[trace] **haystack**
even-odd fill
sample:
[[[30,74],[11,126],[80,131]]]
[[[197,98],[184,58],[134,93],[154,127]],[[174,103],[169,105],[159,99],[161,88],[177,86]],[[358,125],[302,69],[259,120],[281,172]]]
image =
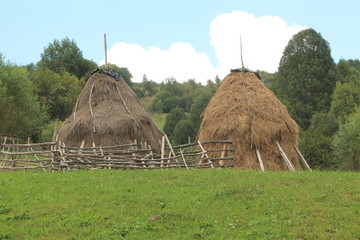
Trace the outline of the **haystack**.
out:
[[[116,71],[109,69],[96,69],[90,76],[78,98],[72,113],[65,121],[62,127],[58,130],[57,135],[58,139],[66,144],[66,146],[79,147],[85,140],[85,147],[98,146],[110,146],[133,143],[135,139],[139,142],[146,142],[156,152],[160,152],[161,139],[163,135],[141,104],[133,91],[120,76]]]
[[[278,143],[285,153],[295,169],[300,169],[296,148],[298,135],[298,127],[296,123],[290,116],[287,109],[276,97],[274,93],[265,87],[258,74],[247,69],[242,68],[234,70],[226,77],[216,93],[209,103],[203,114],[203,120],[199,131],[198,138],[200,141],[213,140],[232,140],[234,149],[234,159],[235,167],[245,169],[260,169],[260,163],[257,157],[256,149],[260,154],[265,170],[289,170],[289,169],[280,152],[278,147]]]

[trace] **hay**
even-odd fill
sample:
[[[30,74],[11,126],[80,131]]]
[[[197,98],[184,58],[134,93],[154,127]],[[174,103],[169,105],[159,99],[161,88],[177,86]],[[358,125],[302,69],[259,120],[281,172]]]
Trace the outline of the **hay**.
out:
[[[93,143],[97,146],[108,146],[132,143],[135,139],[139,142],[147,142],[155,152],[160,152],[161,138],[163,135],[139,101],[132,89],[121,79],[99,69],[92,73],[79,96],[73,111],[70,117],[66,119],[63,125],[58,131],[58,139],[66,144],[66,146],[79,147],[84,139],[85,141],[85,147],[92,147]]]
[[[239,72],[232,72],[226,77],[218,90],[209,103],[203,114],[203,120],[199,131],[198,138],[200,141],[213,140],[232,140],[234,145],[234,155],[235,167],[245,169],[261,169],[256,156],[256,149],[258,149],[264,163],[265,170],[289,170],[280,154],[276,142],[278,142],[284,150],[296,170],[300,168],[297,152],[294,147],[297,145],[298,127],[296,123],[290,116],[286,108],[276,97],[273,92],[266,88],[264,84],[255,73],[241,71]]]

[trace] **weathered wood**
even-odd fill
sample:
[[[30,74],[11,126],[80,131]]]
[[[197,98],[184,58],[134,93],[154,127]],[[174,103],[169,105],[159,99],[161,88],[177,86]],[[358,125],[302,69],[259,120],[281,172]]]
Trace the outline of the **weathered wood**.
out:
[[[173,149],[182,148],[194,146],[197,146],[199,144],[197,143],[187,143],[189,144],[184,144],[173,146]]]
[[[303,156],[298,148],[295,146],[295,148],[300,157],[300,158],[302,161],[306,168],[312,172],[312,170]]]
[[[189,170],[188,166],[187,166],[185,158],[181,149],[180,151],[182,158],[187,170]]]
[[[163,164],[163,162],[165,151],[165,136],[162,136],[161,147],[161,158]],[[162,167],[164,166],[162,165],[161,165]]]
[[[256,147],[257,160],[258,159],[260,166],[261,171],[265,171],[265,170],[261,156],[259,151]]]
[[[44,154],[50,155],[51,153],[51,151],[49,150],[45,150],[43,151],[35,151],[19,152],[14,152],[4,151],[0,151],[0,154],[9,155],[36,155],[34,154],[39,155],[46,155]]]
[[[289,169],[289,170],[294,171],[295,171],[295,170],[289,159],[287,157],[281,146],[278,142],[276,142],[279,150],[285,162]]]
[[[121,145],[107,146],[101,146],[101,147],[103,150],[108,149],[118,148],[125,147],[129,148],[133,146],[135,146],[138,144],[125,144]],[[96,149],[94,150],[98,150],[100,149],[100,145],[99,147],[84,147],[81,149],[86,150],[94,151],[92,150]],[[81,148],[77,147],[74,147],[66,146],[66,149],[77,150],[77,151]]]
[[[28,147],[32,146],[30,147],[39,146],[46,146],[55,145],[58,143],[54,142],[46,142],[42,143],[36,143],[16,144],[15,143],[9,144],[0,144],[0,146],[9,147]]]
[[[211,158],[200,142],[186,145],[188,147],[180,148],[176,148],[176,146],[172,146],[168,138],[164,137],[162,140],[162,155],[157,155],[152,153],[151,147],[148,149],[147,143],[142,143],[142,149],[136,149],[137,144],[130,144],[114,146],[108,146],[106,150],[103,146],[84,148],[85,142],[83,141],[79,147],[67,147],[61,141],[48,143],[49,150],[38,150],[34,151],[33,147],[39,147],[44,148],[47,144],[31,144],[28,140],[28,144],[11,144],[8,146],[1,145],[3,150],[1,152],[5,159],[0,159],[0,169],[10,170],[29,169],[50,169],[53,171],[70,171],[78,169],[86,169],[91,170],[108,168],[121,169],[155,169],[184,168],[188,169],[193,168],[214,168],[214,163],[220,160],[228,162],[233,161],[233,157]],[[165,149],[167,143],[169,150],[169,156],[165,156]],[[211,149],[212,152],[224,152],[224,149]],[[220,167],[232,167],[234,164],[225,164]],[[206,162],[199,162],[201,154]],[[193,149],[200,146],[202,151]],[[180,150],[180,152],[174,152],[175,148]],[[226,153],[232,150],[226,149]]]
[[[212,141],[208,140],[210,141],[202,141],[201,144],[203,145],[211,143],[227,143],[231,144],[234,142],[231,140],[210,140]]]
[[[211,164],[211,167],[214,168],[214,167],[210,158],[207,154],[200,141],[198,141],[198,143],[200,147],[207,159]]]

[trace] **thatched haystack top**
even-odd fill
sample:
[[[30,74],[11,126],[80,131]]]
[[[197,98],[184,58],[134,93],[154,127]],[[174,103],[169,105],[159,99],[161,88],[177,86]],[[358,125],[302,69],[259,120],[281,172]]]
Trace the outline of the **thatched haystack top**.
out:
[[[97,146],[108,146],[131,143],[135,140],[146,142],[151,146],[154,151],[159,151],[163,134],[158,128],[149,115],[143,107],[133,91],[120,76],[118,73],[112,70],[106,70],[96,69],[90,76],[78,98],[72,113],[65,121],[63,125],[57,132],[58,138],[68,146],[79,147],[84,139],[85,141],[85,146],[92,146],[93,142]]]
[[[299,166],[296,153],[293,147],[297,144],[298,128],[296,123],[290,116],[286,108],[276,97],[273,92],[266,88],[259,76],[252,72],[239,69],[233,71],[226,77],[218,90],[209,103],[203,114],[203,118],[198,137],[200,141],[211,140],[233,140],[234,146],[235,166],[240,168],[253,169],[259,169],[259,164],[256,157],[256,148],[260,151],[267,169],[280,170],[287,170],[287,167],[282,159],[275,142],[279,142],[297,169]]]

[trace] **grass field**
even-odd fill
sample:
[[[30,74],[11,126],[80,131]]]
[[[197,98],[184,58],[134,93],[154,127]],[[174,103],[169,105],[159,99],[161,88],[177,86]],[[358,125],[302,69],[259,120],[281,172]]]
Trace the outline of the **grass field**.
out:
[[[38,172],[0,172],[0,239],[360,239],[360,174],[348,172],[269,172],[241,171],[232,169],[188,170],[119,171],[111,170],[48,173]]]
[[[156,96],[148,96],[140,99],[141,103],[143,106],[151,116],[153,120],[157,125],[159,129],[163,130],[163,127],[165,123],[167,114],[165,113],[157,113],[150,111],[152,102],[154,101],[155,97]]]
[[[151,116],[154,121],[158,127],[159,129],[163,130],[164,125],[166,121],[166,118],[168,114],[164,113],[150,113]]]

